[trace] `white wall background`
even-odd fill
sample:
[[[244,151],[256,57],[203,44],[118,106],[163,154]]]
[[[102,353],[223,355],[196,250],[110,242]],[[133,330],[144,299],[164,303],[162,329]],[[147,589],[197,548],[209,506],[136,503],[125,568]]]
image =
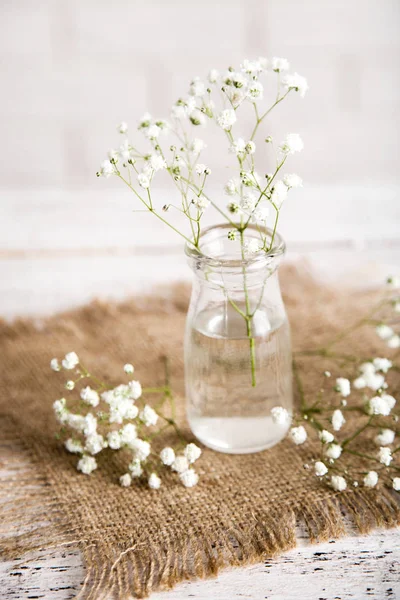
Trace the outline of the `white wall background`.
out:
[[[281,228],[293,257],[306,258],[327,275],[347,271],[347,281],[353,281],[355,272],[364,283],[376,282],[388,271],[400,267],[400,191],[399,158],[400,122],[400,0],[169,0],[2,0],[0,4],[0,154],[0,315],[44,313],[85,301],[94,296],[124,297],[154,283],[189,276],[178,240],[156,226],[150,215],[132,215],[132,199],[115,180],[98,180],[94,175],[107,150],[118,142],[115,126],[122,119],[133,125],[145,110],[166,117],[173,102],[185,92],[193,75],[205,76],[210,67],[222,68],[259,55],[288,57],[295,70],[307,77],[311,88],[304,100],[293,98],[279,107],[269,122],[270,134],[280,136],[289,131],[300,132],[306,146],[289,167],[302,176],[306,185],[284,210]],[[214,150],[212,166],[215,184],[220,186],[226,158]]]

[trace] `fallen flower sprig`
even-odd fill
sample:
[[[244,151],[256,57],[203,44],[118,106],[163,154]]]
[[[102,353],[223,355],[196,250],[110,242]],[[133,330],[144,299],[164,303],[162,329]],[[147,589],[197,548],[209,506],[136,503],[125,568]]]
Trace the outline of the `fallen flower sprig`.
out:
[[[159,489],[162,482],[160,474],[163,469],[169,468],[178,475],[181,482],[185,487],[194,487],[198,481],[198,475],[192,466],[201,455],[201,449],[193,443],[187,443],[175,420],[175,404],[169,381],[168,364],[165,359],[165,386],[143,389],[139,381],[129,378],[134,372],[134,367],[128,363],[123,368],[129,382],[110,388],[83,366],[75,352],[69,352],[60,363],[57,358],[52,359],[50,365],[55,372],[69,371],[74,374],[65,384],[65,389],[71,393],[79,387],[79,397],[68,401],[64,397],[54,402],[53,407],[57,419],[62,426],[60,434],[65,438],[64,445],[69,452],[80,455],[76,468],[84,474],[89,475],[98,467],[95,456],[107,449],[116,451],[125,450],[130,457],[126,472],[120,476],[119,481],[122,487],[129,487],[134,479],[146,479],[150,489]],[[177,437],[177,448],[167,447],[163,448],[160,453],[155,452],[152,445],[154,438],[167,429],[173,429]],[[156,395],[160,397],[154,408],[143,399],[147,394]],[[165,415],[165,409],[169,406],[170,416]]]
[[[400,324],[399,316],[400,310],[400,280],[392,277],[387,280],[387,287],[382,300],[366,315],[349,328],[340,333],[324,347],[295,353],[294,374],[300,398],[300,411],[292,417],[285,409],[279,406],[272,409],[271,414],[274,421],[281,424],[293,421],[288,436],[297,445],[301,445],[314,438],[320,441],[320,453],[315,457],[312,471],[317,478],[339,492],[346,490],[348,486],[374,488],[380,483],[400,492],[400,416],[394,395],[398,392],[398,388],[390,392],[387,377],[390,372],[400,372],[399,356],[400,336],[396,326]],[[353,373],[352,381],[338,372],[330,392],[323,387],[315,395],[311,404],[308,403],[298,366],[298,359],[309,356],[330,360],[339,369],[345,367]],[[378,337],[385,342],[389,351],[396,351],[391,358],[373,357],[363,358],[335,350],[336,345],[363,326],[374,326]],[[346,437],[341,431],[351,415],[360,421],[355,431]],[[362,467],[353,467],[349,461],[352,456],[362,459]],[[328,382],[333,376],[329,370],[320,375]],[[304,469],[310,469],[310,464],[305,464]]]

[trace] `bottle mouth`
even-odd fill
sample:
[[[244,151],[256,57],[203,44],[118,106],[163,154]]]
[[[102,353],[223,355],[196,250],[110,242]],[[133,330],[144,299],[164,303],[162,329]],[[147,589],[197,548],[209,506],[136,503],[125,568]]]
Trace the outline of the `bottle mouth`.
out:
[[[285,242],[281,236],[270,228],[253,225],[249,225],[243,233],[245,243],[254,240],[260,241],[260,232],[273,243],[268,251],[262,250],[255,253],[243,252],[243,245],[238,231],[235,241],[228,239],[228,232],[232,230],[232,224],[228,223],[209,227],[203,230],[199,240],[199,249],[187,242],[185,246],[185,254],[197,264],[217,268],[226,268],[233,269],[246,267],[252,269],[263,268],[283,256],[286,250]]]

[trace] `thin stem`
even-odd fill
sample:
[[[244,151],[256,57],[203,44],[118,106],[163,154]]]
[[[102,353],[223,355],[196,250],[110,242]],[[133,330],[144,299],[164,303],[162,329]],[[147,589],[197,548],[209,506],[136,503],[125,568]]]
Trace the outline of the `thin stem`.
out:
[[[242,267],[245,300],[246,314],[246,326],[247,334],[249,341],[250,351],[251,377],[252,387],[256,387],[256,381],[255,364],[256,360],[255,351],[255,340],[252,333],[252,317],[250,307],[250,302],[247,285],[246,268],[244,264]],[[240,234],[241,252],[243,262],[245,258],[244,249],[244,233],[241,229]]]

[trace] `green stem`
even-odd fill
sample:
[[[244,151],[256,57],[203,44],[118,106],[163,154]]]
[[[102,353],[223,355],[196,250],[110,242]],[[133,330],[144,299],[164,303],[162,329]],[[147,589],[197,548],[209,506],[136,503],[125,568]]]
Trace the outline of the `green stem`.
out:
[[[246,324],[247,336],[249,340],[250,353],[251,375],[251,379],[252,387],[256,387],[256,372],[255,374],[256,367],[255,344],[255,340],[252,334],[252,317],[250,305],[250,302],[247,285],[246,270],[244,264],[242,268],[243,278],[243,283],[245,299],[246,317]],[[243,261],[245,259],[244,250],[244,233],[241,229],[240,234],[241,251],[242,259]]]

